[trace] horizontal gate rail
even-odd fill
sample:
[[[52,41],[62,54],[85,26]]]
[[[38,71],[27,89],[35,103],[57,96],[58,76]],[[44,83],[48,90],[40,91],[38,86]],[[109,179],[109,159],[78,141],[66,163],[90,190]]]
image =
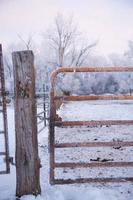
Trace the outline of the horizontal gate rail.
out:
[[[57,144],[55,143],[54,147],[57,148],[64,148],[79,147],[118,147],[116,146],[124,147],[128,147],[133,146],[133,142],[127,142],[129,141],[125,142],[120,142],[114,141],[116,142],[84,142],[68,143],[57,143]]]
[[[89,142],[55,143],[55,126],[61,127],[70,126],[99,126],[106,125],[104,126],[117,125],[133,125],[133,120],[104,120],[98,121],[94,120],[88,121],[62,121],[56,113],[56,101],[77,101],[100,100],[133,100],[133,96],[127,95],[93,95],[71,96],[56,96],[55,91],[55,81],[58,74],[62,73],[85,72],[91,73],[100,72],[98,73],[105,72],[133,72],[133,67],[64,67],[62,68],[58,68],[52,73],[51,77],[51,81],[50,104],[50,109],[49,132],[49,137],[50,159],[50,184],[60,184],[79,183],[83,183],[102,182],[106,183],[107,182],[118,182],[133,181],[133,177],[117,177],[93,178],[63,179],[59,179],[55,178],[55,168],[71,168],[69,169],[83,168],[116,167],[133,167],[133,162],[116,162],[112,161],[106,162],[98,161],[87,163],[78,162],[80,163],[73,162],[57,163],[55,161],[55,148],[68,148],[89,147],[119,147],[117,146],[124,147],[133,147],[133,141],[117,142],[118,141],[106,142]]]
[[[0,152],[0,156],[5,155],[6,155],[6,152]]]
[[[68,180],[62,179],[54,179],[54,184],[67,184],[82,183],[99,183],[97,182],[101,183],[99,182],[104,183],[110,183],[108,182],[113,183],[120,182],[124,182],[128,181],[133,182],[133,178],[131,177],[132,178],[128,177],[126,177],[122,178],[124,177],[120,177],[116,178],[115,177],[111,178],[94,178],[96,179],[92,178],[86,178],[72,179],[74,180],[70,179],[66,179]]]
[[[0,134],[4,134],[4,131],[0,131]]]
[[[92,168],[96,167],[94,168],[99,167],[133,167],[133,162],[94,162],[90,163],[55,163],[55,167],[58,168],[88,168],[88,167]]]
[[[127,95],[121,95],[117,96],[111,95],[106,96],[102,95],[104,96],[100,95],[99,96],[93,95],[88,95],[90,96],[84,95],[85,96],[81,95],[83,96],[56,96],[55,95],[54,100],[71,101],[81,101],[96,100],[133,100],[133,96]]]
[[[104,126],[113,125],[133,125],[133,120],[108,120],[98,121],[92,120],[94,121],[56,121],[54,122],[55,126],[60,126],[58,127],[63,126],[101,126],[106,125]]]
[[[0,171],[0,175],[7,174],[7,171]]]

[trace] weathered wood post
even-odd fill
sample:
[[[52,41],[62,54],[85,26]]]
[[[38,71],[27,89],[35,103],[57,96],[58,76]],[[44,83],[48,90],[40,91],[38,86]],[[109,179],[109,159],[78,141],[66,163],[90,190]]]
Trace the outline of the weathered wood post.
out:
[[[12,57],[13,61],[14,73],[14,81],[15,103],[15,121],[16,143],[16,196],[20,197],[20,196],[28,194],[32,194],[36,195],[41,193],[40,185],[40,163],[38,155],[38,151],[37,130],[37,120],[36,116],[37,114],[35,98],[35,81],[34,60],[34,56],[32,51],[22,51],[18,52],[13,52]]]

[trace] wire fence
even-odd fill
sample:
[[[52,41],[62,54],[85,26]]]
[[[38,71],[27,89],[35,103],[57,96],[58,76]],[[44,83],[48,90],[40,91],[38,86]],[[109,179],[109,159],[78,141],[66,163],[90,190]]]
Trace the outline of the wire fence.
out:
[[[36,103],[37,101],[37,121],[38,129],[38,133],[42,132],[48,124],[49,122],[49,107],[50,103],[49,92],[49,87],[45,84],[43,84],[43,93],[35,95],[37,96]]]

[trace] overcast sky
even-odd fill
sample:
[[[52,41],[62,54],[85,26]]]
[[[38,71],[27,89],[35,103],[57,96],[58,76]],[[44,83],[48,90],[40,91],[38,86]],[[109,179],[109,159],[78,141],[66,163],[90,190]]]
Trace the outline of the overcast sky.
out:
[[[39,39],[40,33],[44,32],[50,25],[53,21],[54,18],[57,13],[63,13],[67,16],[74,15],[75,20],[83,33],[88,36],[92,40],[99,40],[99,44],[97,48],[97,51],[102,54],[109,54],[113,52],[117,53],[121,53],[127,49],[128,40],[133,40],[133,0],[0,0],[0,41],[6,48],[10,43],[18,41],[17,34],[26,35],[24,34],[34,33],[36,37],[34,38]]]

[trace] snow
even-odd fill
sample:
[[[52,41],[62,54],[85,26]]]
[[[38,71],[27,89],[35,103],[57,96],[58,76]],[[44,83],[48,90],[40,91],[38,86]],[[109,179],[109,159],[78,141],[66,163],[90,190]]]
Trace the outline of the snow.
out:
[[[39,153],[41,160],[42,167],[41,170],[41,182],[42,194],[35,197],[31,195],[28,195],[21,197],[21,200],[92,200],[133,200],[133,183],[129,182],[119,183],[113,183],[101,184],[103,183],[60,185],[49,185],[49,162],[48,139],[48,127],[46,127],[43,132],[38,135],[39,149]],[[66,104],[63,104],[61,108],[58,112],[63,119],[64,120],[74,120],[87,119],[85,120],[94,119],[132,119],[133,107],[133,101],[124,101],[124,103],[116,101],[110,101],[109,104],[104,101],[97,101],[95,102],[70,102]],[[133,137],[132,133],[133,131],[133,126],[112,126],[108,127],[104,126],[102,127],[92,127],[56,128],[55,133],[56,138],[56,142],[61,143],[69,142],[100,141],[132,141]],[[98,156],[101,159],[107,158],[117,160],[124,160],[133,161],[133,149],[130,147],[125,147],[118,149],[113,148],[109,147],[100,147],[96,148],[82,148],[56,149],[56,161],[60,162],[65,161],[73,162],[84,161],[90,161],[90,158],[95,160]],[[64,179],[80,177],[100,177],[121,176],[133,176],[133,168],[122,168],[120,171],[120,168],[93,169],[75,169],[66,169],[56,169],[55,174],[56,178],[64,178]],[[15,200],[15,166],[11,166],[11,174],[7,175],[0,175],[0,200]],[[9,137],[10,155],[14,157],[15,149],[14,117],[14,110],[11,105],[8,109],[8,121]]]
[[[131,101],[127,100],[128,101],[95,101],[83,102],[85,101],[75,102],[69,102],[65,104],[63,104],[61,108],[58,112],[58,113],[62,118],[62,119],[67,121],[80,120],[84,121],[96,119],[94,120],[113,120],[111,119],[117,120],[121,119],[122,120],[129,120],[133,119],[132,112],[133,114],[133,104]]]

